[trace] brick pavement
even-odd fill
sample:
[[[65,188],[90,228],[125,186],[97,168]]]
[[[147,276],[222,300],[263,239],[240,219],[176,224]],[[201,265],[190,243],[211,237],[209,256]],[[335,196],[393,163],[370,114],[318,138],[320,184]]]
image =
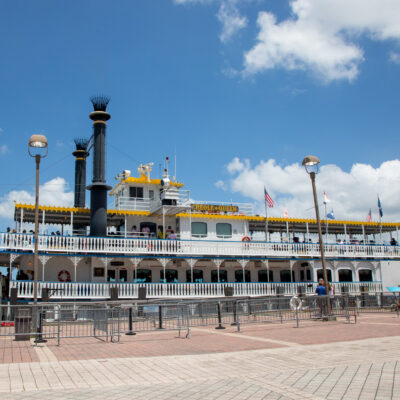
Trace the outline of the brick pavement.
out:
[[[292,324],[243,326],[238,334],[232,326],[222,332],[207,328],[197,328],[193,330],[191,339],[178,339],[176,333],[168,332],[144,334],[124,338],[120,344],[104,343],[91,339],[83,339],[79,341],[63,341],[60,347],[51,342],[37,348],[18,342],[19,353],[34,351],[35,355],[15,357],[11,362],[0,364],[0,395],[1,399],[97,399],[109,397],[115,399],[201,399],[400,399],[400,319],[389,315],[363,315],[358,324],[345,324],[341,322],[317,323],[303,323],[298,330]],[[3,346],[2,351],[8,353],[7,347]]]

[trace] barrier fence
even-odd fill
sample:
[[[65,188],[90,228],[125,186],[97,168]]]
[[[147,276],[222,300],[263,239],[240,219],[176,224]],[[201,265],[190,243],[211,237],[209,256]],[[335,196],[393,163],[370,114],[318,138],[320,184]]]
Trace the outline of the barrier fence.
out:
[[[141,332],[168,330],[184,331],[188,339],[191,334],[191,327],[213,327],[223,329],[231,325],[239,330],[242,325],[251,324],[295,322],[298,328],[301,321],[316,321],[329,318],[343,318],[348,322],[357,320],[357,314],[369,312],[386,312],[395,313],[399,318],[400,300],[398,295],[381,293],[372,295],[368,294],[358,295],[341,295],[330,298],[331,309],[328,309],[327,296],[283,296],[241,299],[229,298],[191,301],[148,301],[72,303],[38,303],[37,308],[37,326],[32,328],[35,308],[32,304],[26,303],[14,305],[0,304],[0,340],[5,337],[12,337],[16,340],[32,340],[38,342],[54,339],[59,345],[62,339],[92,337],[102,340],[116,342],[121,340],[122,335],[134,335]]]

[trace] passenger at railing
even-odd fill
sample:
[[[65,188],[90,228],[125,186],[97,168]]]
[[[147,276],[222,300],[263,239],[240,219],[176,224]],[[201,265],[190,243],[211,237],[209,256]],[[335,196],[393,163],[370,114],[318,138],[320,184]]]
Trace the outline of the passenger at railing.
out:
[[[131,235],[132,237],[136,237],[139,236],[139,233],[138,233],[136,225],[133,225],[131,229]]]
[[[397,245],[397,242],[395,238],[391,238],[390,243],[390,245],[395,246]]]
[[[158,233],[157,235],[158,239],[163,239],[164,237],[163,231],[163,227],[161,225],[159,226],[158,227]]]
[[[171,230],[168,234],[167,238],[170,239],[175,240],[177,239],[177,235],[175,234],[173,230]]]
[[[300,243],[299,237],[294,237],[293,240],[294,243]]]
[[[143,226],[142,231],[141,229],[142,236],[148,238],[150,235],[150,228],[147,226]]]
[[[168,235],[172,232],[173,232],[171,225],[170,227],[169,225],[166,231],[167,236],[168,238]]]
[[[19,270],[16,276],[16,280],[28,280],[29,278],[29,276],[24,272],[26,271],[20,270]]]

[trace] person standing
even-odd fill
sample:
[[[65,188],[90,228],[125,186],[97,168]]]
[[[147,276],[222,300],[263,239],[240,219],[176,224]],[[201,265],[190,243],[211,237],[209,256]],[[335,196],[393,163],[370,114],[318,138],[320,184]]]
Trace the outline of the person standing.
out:
[[[321,319],[326,313],[326,297],[327,293],[326,292],[326,288],[324,284],[324,280],[320,279],[317,287],[315,291],[318,297],[317,298],[317,302],[318,308],[320,309]]]

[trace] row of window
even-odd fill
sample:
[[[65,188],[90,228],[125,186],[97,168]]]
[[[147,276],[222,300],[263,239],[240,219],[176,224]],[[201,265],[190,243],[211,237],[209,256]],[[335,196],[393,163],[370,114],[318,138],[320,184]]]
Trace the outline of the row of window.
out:
[[[192,222],[191,227],[192,237],[197,237],[202,238],[207,237],[208,233],[208,230],[207,223],[203,222]],[[231,224],[227,223],[217,223],[216,226],[216,234],[218,238],[231,238],[232,236],[232,228]]]
[[[152,282],[152,271],[149,269],[138,269],[136,273],[137,282]],[[274,282],[274,274],[272,270],[263,269],[258,271],[258,282]],[[353,282],[353,274],[351,270],[345,269],[340,269],[338,273],[339,282]],[[360,282],[368,282],[372,281],[372,270],[362,269],[358,271],[358,277]],[[178,282],[178,271],[174,269],[166,269],[165,274],[165,282]],[[296,281],[294,271],[292,271],[292,280],[290,274],[290,270],[280,270],[280,282],[287,282]],[[203,270],[197,269],[193,269],[193,282],[203,282]],[[300,281],[311,281],[311,270],[300,270]],[[227,269],[219,269],[219,282],[227,282]],[[107,277],[109,282],[114,282],[116,278],[116,270],[107,270]],[[235,282],[243,282],[243,270],[235,270]],[[119,279],[122,283],[127,281],[127,270],[119,270]],[[218,270],[211,270],[211,282],[218,282]],[[186,282],[192,282],[192,274],[189,268],[186,272]],[[249,270],[245,270],[245,282],[251,282],[251,276]],[[323,273],[321,269],[317,271],[318,279],[323,278]],[[164,270],[160,270],[160,275],[161,281],[164,282]],[[331,270],[327,270],[328,276],[328,280],[332,280]]]

